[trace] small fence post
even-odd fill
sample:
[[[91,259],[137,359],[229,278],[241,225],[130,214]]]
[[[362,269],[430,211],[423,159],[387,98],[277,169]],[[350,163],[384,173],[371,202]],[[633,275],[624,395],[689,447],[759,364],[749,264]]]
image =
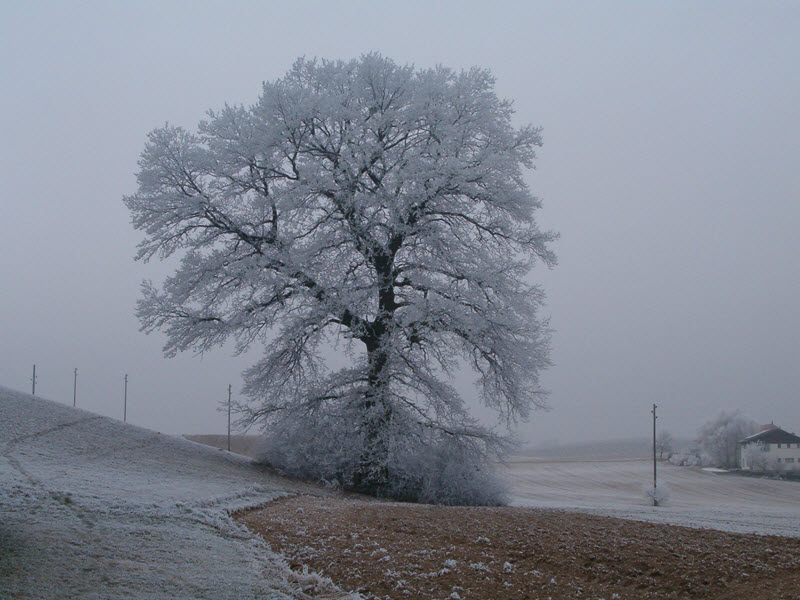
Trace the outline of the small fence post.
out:
[[[230,451],[231,449],[231,404],[232,386],[233,385],[229,384],[228,389],[228,409],[227,440],[227,450]]]

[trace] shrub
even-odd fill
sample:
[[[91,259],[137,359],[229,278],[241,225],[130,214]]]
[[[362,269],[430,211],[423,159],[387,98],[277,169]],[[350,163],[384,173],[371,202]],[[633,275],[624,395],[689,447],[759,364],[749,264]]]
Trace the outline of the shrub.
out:
[[[396,500],[449,505],[500,505],[506,503],[507,487],[494,473],[494,462],[499,443],[497,439],[475,439],[452,435],[437,429],[421,427],[410,419],[395,414],[389,426],[392,430],[389,445],[381,450],[385,453],[385,470],[381,475],[381,486],[371,487],[358,480],[367,453],[375,451],[353,425],[354,420],[341,416],[317,415],[314,419],[284,419],[273,422],[258,460],[283,474],[306,480],[317,481]]]
[[[660,506],[667,502],[671,493],[667,485],[662,485],[655,487],[646,484],[643,488],[643,492],[653,506]]]

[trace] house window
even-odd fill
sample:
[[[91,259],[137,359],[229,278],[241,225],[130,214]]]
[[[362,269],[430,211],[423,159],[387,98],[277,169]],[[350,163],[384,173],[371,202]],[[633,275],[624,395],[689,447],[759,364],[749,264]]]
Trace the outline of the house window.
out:
[[[782,444],[780,443],[777,444],[778,449],[781,449],[782,448]]]
[[[780,463],[782,462],[782,459],[781,458],[777,458],[777,462]]]
[[[786,463],[793,463],[795,462],[795,458],[787,458],[783,461]]]

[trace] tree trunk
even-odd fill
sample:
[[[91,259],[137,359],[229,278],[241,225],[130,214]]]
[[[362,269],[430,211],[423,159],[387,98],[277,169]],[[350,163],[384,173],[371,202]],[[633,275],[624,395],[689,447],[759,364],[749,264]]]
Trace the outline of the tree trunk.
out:
[[[377,348],[368,349],[368,387],[362,405],[362,419],[361,426],[364,443],[358,469],[354,478],[354,488],[363,492],[378,495],[388,482],[388,440],[389,434],[387,430],[391,417],[391,405],[386,396],[388,385],[385,376],[385,370],[388,360],[387,352],[378,346]]]
[[[364,443],[358,471],[355,475],[354,482],[356,489],[370,494],[381,495],[381,491],[385,488],[389,478],[388,466],[389,450],[388,443],[389,433],[388,429],[392,415],[392,405],[387,395],[389,386],[387,367],[389,360],[389,339],[392,334],[391,323],[396,309],[394,287],[391,275],[392,267],[392,259],[384,255],[376,258],[373,264],[379,281],[378,292],[378,301],[379,313],[361,339],[366,345],[368,361],[367,391],[363,403],[362,431]]]

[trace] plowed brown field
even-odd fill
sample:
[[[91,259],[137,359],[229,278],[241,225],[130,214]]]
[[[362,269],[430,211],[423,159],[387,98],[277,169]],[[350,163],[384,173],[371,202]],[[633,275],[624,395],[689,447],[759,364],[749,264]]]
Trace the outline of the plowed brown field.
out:
[[[360,592],[368,599],[574,599],[609,600],[679,598],[773,600],[800,600],[800,538],[749,535],[642,522],[563,511],[506,507],[490,508],[443,507],[382,502],[352,496],[296,496],[276,501],[263,508],[238,514],[237,519],[262,535],[274,551],[282,553],[294,570],[306,567],[330,578],[341,588]]]

